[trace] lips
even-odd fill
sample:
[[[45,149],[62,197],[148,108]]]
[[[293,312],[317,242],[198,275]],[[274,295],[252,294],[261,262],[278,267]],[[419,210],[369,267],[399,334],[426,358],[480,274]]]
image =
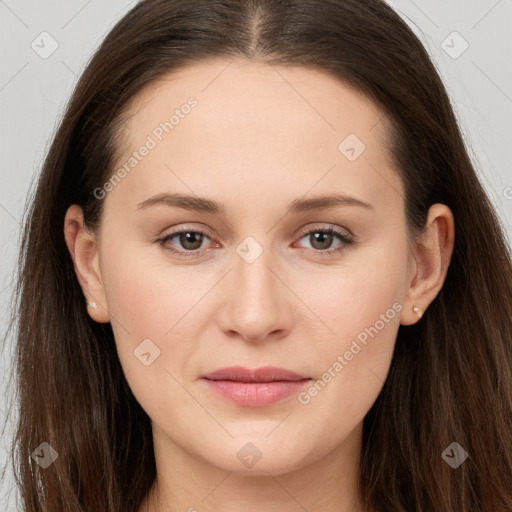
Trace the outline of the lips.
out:
[[[310,377],[303,376],[291,371],[281,368],[268,366],[252,370],[241,366],[235,366],[231,367],[223,368],[202,376],[204,378],[211,380],[235,381],[249,383],[259,382],[260,383],[265,383],[277,381],[297,381],[307,379]]]
[[[266,407],[274,404],[300,391],[306,385],[313,379],[285,369],[274,367],[265,367],[252,370],[240,366],[220,369],[202,376],[200,380],[205,383],[210,391],[227,400],[240,406],[251,407]]]

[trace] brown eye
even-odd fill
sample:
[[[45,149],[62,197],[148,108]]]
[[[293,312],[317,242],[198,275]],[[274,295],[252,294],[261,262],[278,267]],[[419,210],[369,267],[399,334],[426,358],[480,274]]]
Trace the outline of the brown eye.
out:
[[[167,235],[158,241],[165,249],[176,254],[186,256],[194,256],[201,252],[202,246],[205,238],[209,238],[205,232],[194,230],[183,229]]]
[[[202,243],[204,239],[204,235],[197,232],[190,231],[188,232],[183,232],[176,235],[172,238],[176,237],[181,245],[185,250],[190,250],[192,251],[201,248]]]
[[[301,240],[306,239],[310,245],[310,252],[322,255],[330,255],[336,252],[342,251],[345,248],[355,243],[355,241],[351,235],[343,233],[331,227],[323,229],[316,228],[303,233]],[[335,240],[339,240],[339,244],[333,247],[331,246]]]

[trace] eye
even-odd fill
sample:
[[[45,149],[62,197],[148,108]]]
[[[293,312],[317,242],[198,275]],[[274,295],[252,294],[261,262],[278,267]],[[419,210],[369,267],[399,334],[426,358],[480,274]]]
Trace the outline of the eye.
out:
[[[203,245],[204,241],[210,238],[207,232],[199,229],[192,229],[182,228],[168,234],[157,241],[164,249],[173,253],[181,257],[199,257],[205,254],[207,250]],[[307,239],[312,247],[307,251],[319,255],[328,256],[340,252],[348,246],[355,244],[355,240],[352,234],[342,232],[331,226],[328,227],[314,228],[302,233],[300,240]],[[330,247],[337,239],[340,244],[332,248]],[[184,250],[177,249],[175,245],[179,245]]]
[[[180,256],[189,257],[196,257],[204,253],[204,249],[200,250],[205,238],[209,238],[208,234],[204,231],[200,230],[184,229],[182,228],[167,235],[158,241],[164,248]],[[184,250],[175,249],[175,248],[171,246],[174,239],[176,239],[175,243],[179,243]]]
[[[331,226],[327,228],[315,228],[303,233],[301,239],[306,239],[311,245],[311,250],[314,254],[329,255],[339,252],[346,248],[348,246],[353,245],[355,241],[352,235],[338,230]],[[330,248],[337,239],[340,243],[336,247]]]

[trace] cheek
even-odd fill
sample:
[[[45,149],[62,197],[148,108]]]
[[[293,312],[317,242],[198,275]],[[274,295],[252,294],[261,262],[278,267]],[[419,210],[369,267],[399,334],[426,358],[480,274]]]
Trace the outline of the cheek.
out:
[[[195,327],[192,321],[196,307],[209,288],[204,276],[190,265],[179,267],[166,259],[157,247],[153,246],[122,245],[122,237],[112,238],[103,245],[102,276],[106,298],[119,355],[126,373],[133,367],[138,368],[140,364],[134,353],[144,340],[149,340],[155,345],[154,352],[158,353],[159,364],[170,358],[170,352],[184,359],[192,349],[190,342],[193,338]],[[153,345],[146,343],[150,349]]]
[[[192,265],[178,265],[176,261],[166,257],[164,252],[157,244],[126,242],[119,241],[120,237],[103,245],[102,274],[109,310],[118,322],[123,324],[128,330],[144,335],[152,334],[157,337],[161,337],[171,329],[176,321],[185,315],[192,306],[198,302],[207,289],[206,276]]]
[[[183,386],[190,372],[189,368],[197,349],[193,341],[198,339],[196,309],[198,304],[209,288],[201,274],[189,267],[175,267],[151,248],[126,247],[124,252],[120,252],[117,246],[115,253],[105,246],[105,254],[126,254],[121,258],[105,258],[102,265],[102,274],[118,355],[130,388],[139,403],[151,418],[165,423],[171,421],[193,421],[201,412]]]
[[[303,268],[294,276],[290,278],[294,285],[294,289],[311,310],[318,313],[317,324],[320,319],[324,325],[320,325],[326,335],[325,339],[337,343],[341,346],[375,324],[389,310],[386,320],[398,325],[400,316],[393,304],[400,304],[403,299],[406,284],[408,253],[406,241],[389,237],[382,238],[345,254],[340,260],[339,264],[326,268],[319,267],[312,271],[306,272]],[[308,279],[303,278],[307,272]]]
[[[317,275],[315,293],[310,291],[306,299],[313,310],[317,311],[329,330],[329,337],[319,338],[315,350],[317,382],[298,397],[301,404],[316,407],[326,407],[333,412],[332,421],[343,423],[343,418],[351,417],[353,421],[362,419],[379,394],[387,375],[392,357],[396,338],[400,324],[407,258],[407,245],[401,241],[389,242],[361,252],[352,258],[347,258],[342,266],[326,276]],[[308,294],[305,287],[301,293]]]
[[[374,403],[382,389],[389,370],[399,325],[401,306],[399,301],[392,302],[393,292],[384,287],[378,290],[378,297],[360,302],[346,302],[346,307],[332,327],[336,334],[336,339],[332,341],[319,340],[314,352],[315,368],[315,379],[312,384],[297,396],[302,418],[310,417],[323,418],[323,421],[314,421],[310,428],[310,436],[315,439],[322,439],[327,451],[347,436],[364,418]],[[324,438],[325,431],[333,432],[328,440]]]

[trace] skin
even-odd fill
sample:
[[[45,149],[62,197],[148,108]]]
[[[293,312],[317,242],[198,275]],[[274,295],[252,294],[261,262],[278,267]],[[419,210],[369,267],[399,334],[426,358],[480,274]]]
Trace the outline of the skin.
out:
[[[357,491],[363,420],[381,390],[387,374],[399,325],[411,325],[420,319],[413,306],[424,312],[442,287],[453,249],[454,225],[452,212],[441,203],[431,207],[425,232],[411,243],[406,227],[403,186],[386,148],[386,120],[379,109],[360,93],[326,74],[301,67],[272,67],[265,63],[212,60],[184,68],[147,87],[130,103],[129,118],[123,130],[120,166],[172,112],[194,95],[199,104],[106,196],[100,229],[94,234],[84,227],[81,209],[73,204],[65,218],[65,236],[85,297],[99,306],[87,310],[94,321],[112,323],[120,360],[133,393],[152,420],[158,478],[139,512],[170,511],[348,511],[362,511]],[[213,394],[198,377],[217,368],[238,365],[254,368],[271,365],[288,369],[318,381],[365,329],[373,326],[395,303],[401,307],[324,388],[303,405],[295,394],[269,407],[251,408],[235,405]],[[137,204],[163,192],[206,197],[224,204],[225,216],[160,204],[137,210]],[[291,201],[335,193],[351,196],[371,204],[372,208],[346,204],[285,215]],[[356,160],[350,162],[337,147],[350,134],[355,134],[367,147]],[[156,241],[179,227],[209,232],[194,245],[176,236],[163,246]],[[348,246],[336,237],[315,243],[314,233],[331,227],[354,234],[357,243]],[[138,345],[149,337],[161,354],[147,367],[133,354]],[[250,264],[235,249],[250,235],[264,251]],[[236,455],[249,442],[256,446],[262,458],[250,469]],[[172,253],[170,248],[195,253],[190,259]],[[341,246],[342,250],[329,255],[324,252]]]

